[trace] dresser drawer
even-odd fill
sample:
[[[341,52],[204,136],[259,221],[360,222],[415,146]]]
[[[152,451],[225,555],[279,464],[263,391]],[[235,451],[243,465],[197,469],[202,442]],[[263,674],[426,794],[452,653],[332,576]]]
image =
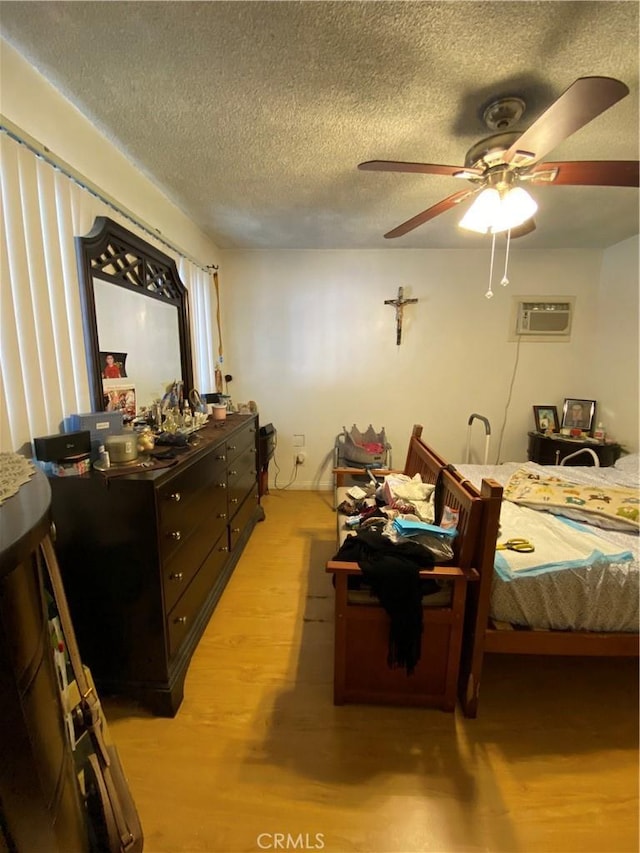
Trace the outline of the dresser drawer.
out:
[[[207,458],[158,491],[159,536],[161,557],[166,561],[191,534],[206,517],[219,511],[226,514],[227,491],[225,461],[216,461],[213,465]]]
[[[169,612],[183,594],[212,548],[212,543],[216,543],[214,547],[221,555],[223,559],[228,555],[229,549],[227,539],[227,523],[226,518],[215,518],[207,515],[203,520],[198,528],[189,536],[163,565],[163,587],[165,612]]]
[[[244,529],[253,516],[259,501],[258,489],[256,484],[254,483],[255,488],[246,498],[231,521],[229,530],[230,550],[232,551],[241,537]]]
[[[245,452],[248,448],[254,448],[254,454],[257,448],[256,439],[256,423],[253,419],[248,426],[229,437],[226,442],[226,449],[227,463],[230,464],[239,456]]]
[[[161,521],[171,524],[176,512],[178,512],[186,505],[207,485],[217,476],[223,478],[225,469],[225,455],[221,454],[222,458],[217,460],[210,457],[206,457],[188,467],[158,489],[158,499]]]
[[[223,551],[219,550],[220,542],[216,545],[179,600],[167,616],[167,630],[169,654],[170,659],[175,657],[181,646],[188,636],[210,591],[223,570],[228,558],[228,550]],[[221,539],[223,546],[226,542],[224,535]]]
[[[242,503],[248,492],[256,482],[257,474],[255,448],[249,447],[230,465],[227,474],[229,515],[231,519]]]

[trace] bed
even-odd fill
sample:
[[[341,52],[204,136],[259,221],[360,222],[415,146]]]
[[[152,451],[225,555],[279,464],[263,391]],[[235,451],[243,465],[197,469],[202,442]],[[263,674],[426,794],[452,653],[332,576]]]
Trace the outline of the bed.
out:
[[[637,521],[638,454],[621,457],[613,467],[540,466],[534,463],[509,463],[497,466],[455,464],[456,474],[473,485],[488,477],[505,487],[501,519],[508,527],[499,531],[498,540],[513,533],[511,513],[526,504],[526,490],[521,487],[527,477],[533,483],[552,483],[556,477],[564,491],[572,494],[570,506],[553,506],[553,515],[538,501],[525,506],[525,511],[543,520],[578,529],[588,536],[593,535],[602,543],[602,551],[595,551],[590,559],[571,563],[558,554],[558,564],[545,571],[507,572],[499,562],[504,552],[496,552],[493,561],[480,566],[480,582],[469,587],[459,687],[459,696],[466,716],[476,716],[484,655],[492,653],[551,655],[638,656],[638,613],[640,570]],[[636,499],[626,497],[621,523],[606,514],[597,517],[583,513],[584,497],[597,495],[609,506],[620,488],[633,490]],[[510,496],[519,502],[513,507]]]

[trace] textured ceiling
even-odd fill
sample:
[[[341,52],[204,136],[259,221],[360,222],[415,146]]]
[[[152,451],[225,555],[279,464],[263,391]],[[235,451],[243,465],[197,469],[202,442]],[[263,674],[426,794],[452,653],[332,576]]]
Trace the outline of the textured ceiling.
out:
[[[462,164],[468,147],[489,134],[481,119],[483,107],[500,95],[516,94],[528,105],[518,128],[523,130],[580,75],[614,76],[628,84],[632,94],[559,145],[546,159],[638,159],[638,3],[631,2],[528,2],[1,2],[0,32],[222,248],[392,248],[478,247],[485,238],[458,230],[459,208],[448,212],[403,237],[385,241],[383,233],[462,187],[451,177],[410,174],[358,172],[357,163],[371,158]],[[520,248],[607,246],[638,232],[638,189],[554,186],[531,189],[539,204],[536,232],[519,239]]]

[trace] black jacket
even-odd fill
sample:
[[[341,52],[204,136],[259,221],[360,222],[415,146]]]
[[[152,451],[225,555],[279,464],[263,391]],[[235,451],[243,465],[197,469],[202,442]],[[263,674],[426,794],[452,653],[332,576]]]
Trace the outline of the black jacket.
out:
[[[423,624],[422,596],[437,589],[436,581],[422,581],[419,576],[419,569],[434,568],[424,547],[411,542],[395,543],[377,531],[365,529],[353,536],[347,537],[333,559],[342,561],[357,562],[362,572],[364,581],[369,584],[390,618],[388,663],[390,667],[405,667],[408,675],[412,673],[420,659]]]

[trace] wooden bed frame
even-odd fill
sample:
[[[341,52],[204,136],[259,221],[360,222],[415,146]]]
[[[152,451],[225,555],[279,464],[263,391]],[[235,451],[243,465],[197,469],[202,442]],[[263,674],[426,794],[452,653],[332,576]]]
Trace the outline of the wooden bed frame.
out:
[[[483,481],[480,493],[454,471],[448,469],[445,461],[421,440],[422,426],[415,426],[411,435],[404,472],[412,476],[418,472],[424,482],[434,483],[441,474],[444,504],[459,510],[458,535],[454,541],[454,563],[421,572],[423,579],[451,580],[453,588],[451,602],[445,606],[423,606],[424,629],[421,659],[411,677],[402,669],[390,669],[387,664],[389,624],[387,613],[375,600],[367,604],[354,601],[348,590],[348,577],[361,574],[357,563],[328,561],[326,570],[334,575],[335,599],[334,701],[338,705],[349,702],[433,706],[452,711],[455,705],[468,588],[478,584],[482,562],[494,557],[502,490],[494,481]],[[334,471],[338,487],[348,475],[362,473],[361,469],[340,468]]]
[[[568,630],[550,630],[518,626],[490,619],[490,604],[493,576],[494,554],[491,559],[479,564],[480,580],[469,589],[466,608],[464,637],[459,684],[459,696],[466,717],[473,717],[477,715],[478,702],[484,655],[493,653],[510,654],[571,656],[637,657],[639,653],[639,637],[638,633],[576,631]]]

